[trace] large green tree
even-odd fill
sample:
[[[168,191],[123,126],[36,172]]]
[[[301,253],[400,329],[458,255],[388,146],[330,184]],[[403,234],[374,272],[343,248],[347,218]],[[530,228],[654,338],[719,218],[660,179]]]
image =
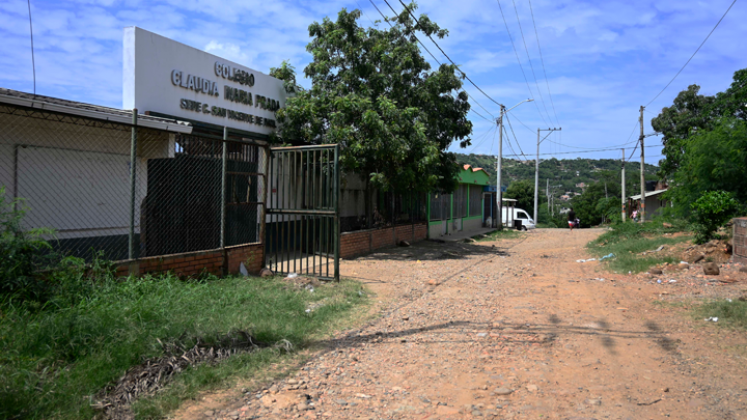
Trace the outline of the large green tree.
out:
[[[341,9],[335,22],[327,18],[308,27],[311,41],[306,48],[314,58],[304,71],[305,76],[311,79],[312,87],[307,90],[298,89],[295,83],[295,73],[287,63],[273,70],[273,75],[286,81],[286,88],[295,91],[287,101],[285,107],[277,112],[277,120],[281,125],[278,135],[281,140],[301,140],[314,144],[340,144],[342,148],[341,162],[344,170],[358,173],[380,190],[402,192],[406,191],[453,190],[456,185],[457,164],[454,154],[446,151],[457,140],[463,148],[469,145],[472,126],[466,115],[469,110],[468,95],[462,90],[462,75],[455,66],[444,64],[434,71],[419,51],[416,35],[443,38],[448,33],[423,14],[415,21],[407,10],[388,20],[391,25],[365,28],[359,25],[360,11]],[[406,8],[413,11],[417,6],[413,3]]]
[[[747,122],[747,69],[742,69],[734,72],[733,81],[728,89],[713,96],[699,95],[700,85],[690,85],[687,90],[680,92],[675,99],[672,106],[663,108],[660,114],[651,121],[653,129],[663,134],[664,153],[665,157],[661,162],[659,174],[662,178],[671,179],[680,167],[687,152],[688,140],[694,135],[712,130],[716,122],[722,118],[733,118]]]
[[[690,205],[708,191],[725,191],[732,194],[741,204],[747,203],[747,122],[736,118],[732,117],[722,119],[716,122],[711,130],[701,132],[688,139],[685,147],[687,152],[683,157],[680,167],[674,175],[671,189],[668,194],[675,204],[675,208],[680,216],[690,217],[692,209]]]
[[[714,96],[699,95],[700,86],[693,84],[677,95],[672,106],[663,108],[660,114],[651,120],[652,128],[663,135],[662,141],[664,145],[663,153],[665,157],[660,163],[659,177],[670,179],[680,166],[683,157],[685,153],[686,140],[695,132],[708,126],[712,118],[712,110],[715,100]]]

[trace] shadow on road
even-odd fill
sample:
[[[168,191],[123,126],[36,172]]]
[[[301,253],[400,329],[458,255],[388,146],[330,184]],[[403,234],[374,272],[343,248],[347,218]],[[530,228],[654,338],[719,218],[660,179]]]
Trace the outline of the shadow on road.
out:
[[[403,261],[418,260],[422,261],[441,260],[460,260],[475,256],[510,256],[506,248],[497,247],[493,245],[483,245],[468,243],[446,242],[439,242],[426,240],[409,247],[394,247],[384,248],[354,259],[358,261]]]

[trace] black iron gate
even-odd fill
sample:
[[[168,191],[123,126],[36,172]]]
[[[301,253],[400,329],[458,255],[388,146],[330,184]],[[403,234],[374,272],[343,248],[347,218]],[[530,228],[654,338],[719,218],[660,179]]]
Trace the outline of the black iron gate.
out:
[[[268,216],[265,230],[266,238],[265,252],[267,265],[275,273],[307,275],[339,281],[340,228],[339,217],[339,145],[321,145],[319,146],[279,147],[271,148],[269,165],[270,181]]]

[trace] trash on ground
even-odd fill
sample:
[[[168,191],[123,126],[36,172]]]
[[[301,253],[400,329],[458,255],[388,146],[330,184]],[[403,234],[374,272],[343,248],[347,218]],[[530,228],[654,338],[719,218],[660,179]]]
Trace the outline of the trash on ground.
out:
[[[675,283],[678,281],[674,279],[670,279],[669,282],[670,283]]]
[[[718,321],[718,317],[708,317],[710,318],[706,318],[705,321],[709,321],[716,322]]]
[[[248,276],[248,274],[249,274],[247,269],[243,262],[240,263],[239,271],[242,276]]]
[[[602,261],[606,259],[610,259],[615,257],[614,253],[609,253],[611,254],[606,255],[602,257],[601,257],[599,261]]]
[[[296,273],[289,273],[286,278],[294,278],[298,277],[298,274]]]
[[[582,263],[596,261],[595,257],[590,259],[581,259],[575,261],[578,263]]]

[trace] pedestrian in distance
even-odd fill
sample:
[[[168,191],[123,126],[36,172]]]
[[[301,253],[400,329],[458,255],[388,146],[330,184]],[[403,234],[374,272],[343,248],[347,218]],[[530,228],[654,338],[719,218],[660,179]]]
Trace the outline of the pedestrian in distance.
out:
[[[568,214],[568,224],[571,231],[571,233],[573,229],[576,225],[576,215],[573,209],[574,208],[571,208]]]

